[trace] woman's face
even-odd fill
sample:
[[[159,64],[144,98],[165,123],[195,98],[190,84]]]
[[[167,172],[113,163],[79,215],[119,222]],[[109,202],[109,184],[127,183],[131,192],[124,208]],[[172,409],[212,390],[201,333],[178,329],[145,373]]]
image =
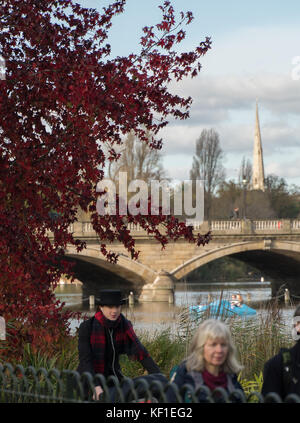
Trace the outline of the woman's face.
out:
[[[224,363],[227,357],[229,349],[229,345],[227,341],[223,338],[219,338],[211,339],[213,338],[208,338],[204,346],[204,352],[203,354],[205,366],[208,371],[213,374],[218,373],[220,368]]]
[[[117,320],[120,315],[121,311],[121,306],[101,306],[100,308],[104,316],[108,319],[113,321]]]

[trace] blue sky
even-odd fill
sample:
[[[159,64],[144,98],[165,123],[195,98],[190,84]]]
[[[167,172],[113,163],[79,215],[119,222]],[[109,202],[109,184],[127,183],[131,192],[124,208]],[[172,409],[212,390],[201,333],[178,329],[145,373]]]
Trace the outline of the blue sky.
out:
[[[168,127],[162,131],[164,142],[162,151],[164,164],[171,178],[188,179],[195,147],[195,142],[204,128],[213,128],[219,133],[221,146],[225,155],[224,164],[228,178],[237,180],[239,167],[243,156],[252,161],[255,117],[255,100],[258,99],[265,168],[265,174],[274,173],[286,179],[289,184],[300,184],[300,27],[300,2],[292,0],[254,0],[245,2],[238,0],[213,0],[209,1],[193,0],[172,0],[176,12],[191,10],[194,15],[194,21],[187,29],[187,37],[181,47],[189,51],[207,36],[212,38],[212,48],[201,61],[203,67],[197,78],[171,86],[171,90],[185,96],[191,95],[194,101],[188,121],[171,121]],[[113,55],[124,55],[138,51],[142,26],[157,24],[160,19],[159,0],[128,0],[124,14],[115,17],[109,39]],[[106,0],[76,0],[83,6],[97,8],[99,11],[110,2]]]

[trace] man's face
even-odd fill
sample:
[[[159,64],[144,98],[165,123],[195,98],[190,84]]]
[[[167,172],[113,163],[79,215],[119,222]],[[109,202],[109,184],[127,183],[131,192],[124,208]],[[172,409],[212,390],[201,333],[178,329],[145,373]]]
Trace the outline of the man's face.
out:
[[[112,320],[113,321],[117,320],[120,315],[121,311],[121,306],[117,306],[114,305],[110,306],[101,306],[100,308],[103,314],[108,320]]]

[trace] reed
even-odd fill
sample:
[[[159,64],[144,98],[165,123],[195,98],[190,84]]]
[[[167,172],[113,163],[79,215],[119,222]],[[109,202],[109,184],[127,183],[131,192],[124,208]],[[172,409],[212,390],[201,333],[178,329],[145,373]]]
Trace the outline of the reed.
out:
[[[240,359],[244,367],[242,373],[242,377],[249,380],[254,380],[263,370],[264,365],[267,360],[279,352],[280,348],[285,347],[290,347],[293,343],[290,334],[291,329],[283,320],[282,315],[282,311],[276,303],[270,303],[266,309],[260,311],[256,317],[245,321],[235,319],[230,322],[231,331],[237,348]]]

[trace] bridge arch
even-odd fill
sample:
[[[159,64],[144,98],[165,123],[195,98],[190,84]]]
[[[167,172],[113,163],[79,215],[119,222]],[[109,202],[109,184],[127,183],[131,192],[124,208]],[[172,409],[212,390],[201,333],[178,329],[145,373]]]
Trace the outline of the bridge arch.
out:
[[[257,253],[265,252],[264,257],[261,261],[261,268],[263,268],[265,263],[265,271],[271,275],[269,276],[276,278],[276,275],[283,274],[283,276],[296,276],[300,275],[300,244],[296,242],[284,240],[262,239],[261,240],[245,241],[226,245],[218,246],[212,250],[203,252],[197,256],[192,258],[174,269],[170,273],[175,279],[179,280],[196,269],[210,262],[226,256],[234,256],[242,261],[244,256],[246,261],[251,262],[251,255],[253,258],[253,266],[257,261]],[[274,258],[274,257],[282,256],[282,269],[278,271],[279,265]],[[273,256],[274,264],[268,259]],[[292,270],[288,268],[292,266]]]
[[[74,259],[77,263],[84,262],[102,269],[109,273],[121,278],[141,287],[147,283],[152,283],[157,276],[157,272],[136,260],[132,260],[124,254],[119,255],[117,264],[109,263],[99,250],[99,247],[89,247],[89,246],[78,253],[76,249],[73,245],[68,245],[65,251],[66,258],[70,259]]]

